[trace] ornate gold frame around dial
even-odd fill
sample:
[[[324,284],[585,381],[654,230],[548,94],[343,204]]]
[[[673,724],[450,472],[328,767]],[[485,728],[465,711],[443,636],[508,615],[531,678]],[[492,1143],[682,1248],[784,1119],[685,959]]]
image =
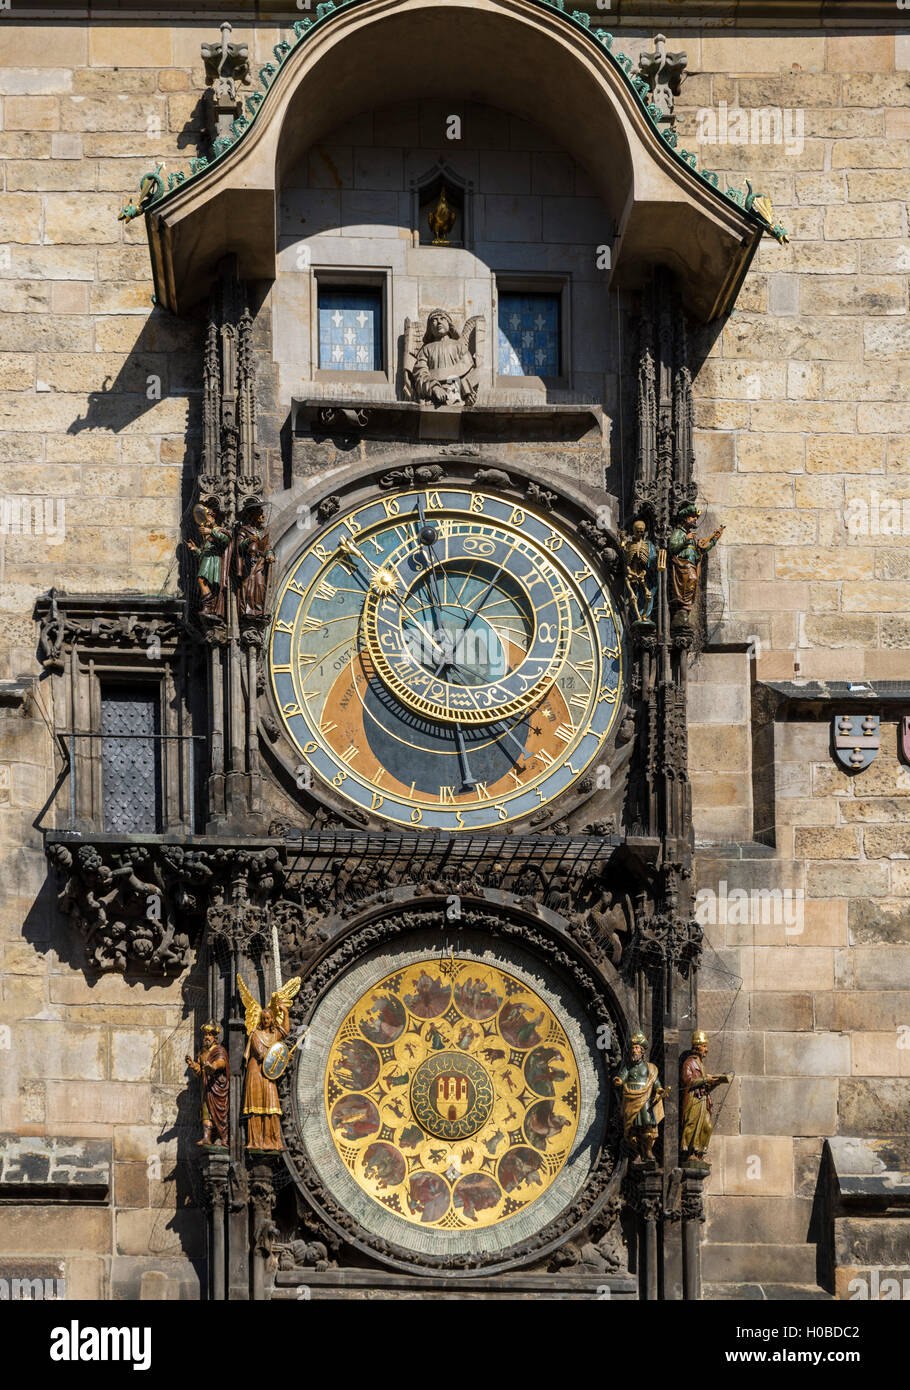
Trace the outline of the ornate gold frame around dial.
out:
[[[403,611],[399,606],[392,622],[383,622],[383,609],[395,605],[391,595],[374,585],[365,600],[363,618],[365,643],[377,672],[384,684],[408,708],[419,714],[447,723],[490,724],[515,717],[536,704],[550,689],[560,673],[567,655],[568,601],[557,596],[556,601],[559,617],[553,624],[558,634],[545,669],[521,694],[509,699],[496,699],[501,687],[495,680],[471,692],[476,701],[483,690],[490,702],[483,708],[466,708],[456,702],[462,687],[445,680],[435,678],[424,687],[425,695],[420,695],[400,673],[402,659],[408,661],[402,627]],[[391,657],[382,642],[382,627],[400,640]],[[487,535],[495,533],[507,540],[515,540],[507,527],[488,524]],[[403,546],[386,562],[393,575],[400,556],[410,548]],[[535,612],[535,604],[528,590],[522,586],[522,591],[531,611]],[[523,668],[520,664],[513,673],[516,678],[521,678]],[[422,581],[422,575],[410,585],[411,591]],[[525,557],[534,564],[535,560],[528,549]],[[420,667],[412,660],[409,664],[418,672]],[[546,574],[539,562],[537,567],[541,575]],[[404,591],[405,602],[409,591]]]

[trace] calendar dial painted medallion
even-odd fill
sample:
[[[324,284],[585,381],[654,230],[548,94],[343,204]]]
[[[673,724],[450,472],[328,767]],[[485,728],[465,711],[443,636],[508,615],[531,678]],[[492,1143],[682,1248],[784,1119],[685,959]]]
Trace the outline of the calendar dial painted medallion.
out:
[[[579,1121],[579,1071],[568,1035],[551,1009],[535,991],[502,969],[452,957],[430,958],[389,975],[367,990],[346,1016],[332,1041],[324,1084],[325,1113],[332,1145],[359,1188],[374,1201],[411,1224],[445,1230],[475,1229],[495,1224],[534,1204],[556,1180],[573,1150]]]
[[[456,831],[497,827],[532,813],[566,790],[591,763],[611,729],[622,702],[622,638],[610,593],[566,528],[529,507],[464,485],[400,489],[340,512],[300,554],[282,582],[268,639],[272,688],[285,727],[301,758],[297,780],[318,777],[358,808],[406,828],[420,826]]]

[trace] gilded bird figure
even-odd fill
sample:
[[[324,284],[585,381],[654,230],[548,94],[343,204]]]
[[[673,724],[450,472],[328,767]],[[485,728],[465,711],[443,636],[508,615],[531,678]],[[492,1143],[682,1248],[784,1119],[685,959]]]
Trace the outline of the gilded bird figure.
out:
[[[428,223],[434,238],[432,245],[446,246],[450,244],[448,238],[456,219],[456,211],[447,203],[446,190],[444,184],[440,191],[439,201],[436,206],[428,215]]]

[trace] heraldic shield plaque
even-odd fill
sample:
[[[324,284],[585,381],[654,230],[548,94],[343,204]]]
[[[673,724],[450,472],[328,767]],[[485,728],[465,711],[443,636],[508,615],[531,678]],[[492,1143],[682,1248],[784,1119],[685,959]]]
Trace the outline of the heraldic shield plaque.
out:
[[[832,723],[832,732],[834,751],[838,762],[848,770],[854,772],[861,771],[873,763],[880,747],[880,716],[869,714],[843,714],[835,717]]]
[[[344,977],[317,1008],[296,1077],[299,1135],[319,1182],[356,1218],[368,1246],[384,1241],[404,1252],[438,1252],[441,1257],[479,1249],[492,1264],[541,1231],[572,1203],[588,1178],[602,1144],[606,1118],[602,1050],[580,1004],[545,966],[516,947],[471,947],[471,933],[445,956],[428,932],[418,934],[426,941],[397,956],[395,971],[388,971],[388,956],[367,957]]]

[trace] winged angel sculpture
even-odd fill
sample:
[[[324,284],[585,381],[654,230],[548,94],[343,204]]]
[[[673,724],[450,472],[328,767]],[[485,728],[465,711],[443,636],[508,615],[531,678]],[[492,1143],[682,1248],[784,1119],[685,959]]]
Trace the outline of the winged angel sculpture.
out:
[[[446,310],[437,308],[430,313],[422,333],[419,320],[405,319],[404,362],[407,398],[419,401],[427,401],[435,406],[474,405],[476,401],[486,325],[482,316],[475,316],[467,320],[461,333],[456,330],[452,317]]]
[[[247,1119],[247,1149],[279,1152],[283,1148],[280,1125],[281,1109],[276,1083],[268,1073],[274,1069],[267,1062],[271,1048],[283,1043],[289,1032],[289,1005],[300,989],[301,977],[295,976],[273,992],[267,1005],[261,1007],[238,974],[237,981],[245,1012],[245,1023],[248,1041],[244,1058],[246,1065],[243,1114]]]

